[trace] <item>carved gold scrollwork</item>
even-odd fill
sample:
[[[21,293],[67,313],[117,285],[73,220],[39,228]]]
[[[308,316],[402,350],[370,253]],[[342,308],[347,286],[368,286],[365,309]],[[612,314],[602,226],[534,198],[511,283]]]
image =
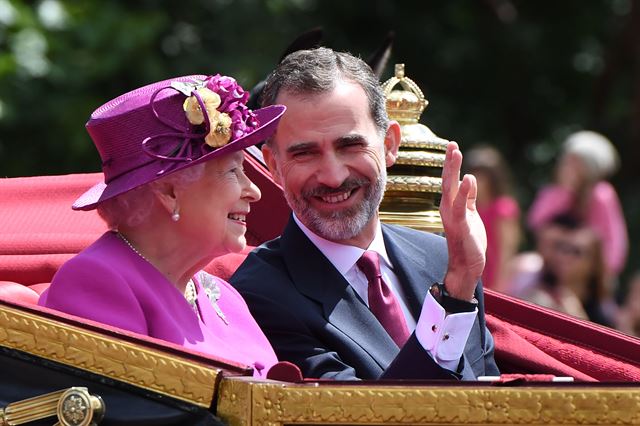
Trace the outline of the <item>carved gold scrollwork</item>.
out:
[[[440,192],[442,179],[440,178],[425,176],[388,176],[386,190],[389,191],[418,192],[432,192],[436,193]]]
[[[410,165],[442,168],[444,163],[445,158],[445,154],[420,151],[400,151],[398,154],[395,164],[402,165]]]
[[[105,405],[100,396],[89,394],[88,389],[83,387],[73,387],[20,401],[11,403],[4,409],[0,410],[0,426],[7,426],[21,425],[34,421],[57,415],[58,421],[55,425],[66,426],[90,426],[97,425],[105,415]]]
[[[73,326],[18,310],[10,307],[0,306],[0,345],[102,375],[206,408],[210,406],[218,373],[218,369],[172,355]]]
[[[636,425],[640,424],[640,387],[606,387],[585,385],[573,387],[524,387],[502,388],[479,385],[466,387],[432,385],[389,385],[372,383],[367,386],[299,384],[287,384],[280,382],[239,381],[235,378],[224,378],[222,384],[223,392],[218,403],[218,415],[232,426],[332,425],[461,425],[568,425],[583,426]],[[242,396],[231,402],[231,395]]]

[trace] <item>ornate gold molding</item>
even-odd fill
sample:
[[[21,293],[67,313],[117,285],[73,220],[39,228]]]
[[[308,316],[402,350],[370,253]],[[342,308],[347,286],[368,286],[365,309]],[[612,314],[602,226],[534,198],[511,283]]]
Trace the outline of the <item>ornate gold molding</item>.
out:
[[[395,176],[389,175],[386,186],[386,191],[420,192],[439,193],[441,189],[442,178],[424,176],[402,176],[404,175]]]
[[[398,165],[409,165],[427,167],[437,167],[442,168],[444,164],[445,156],[444,154],[425,151],[400,151],[397,156],[396,163]]]
[[[252,383],[255,379],[248,377],[237,377],[231,380],[222,379],[218,395],[217,410],[216,414],[224,420],[228,425],[252,425],[252,410],[253,406],[252,393]]]
[[[7,306],[0,306],[0,345],[91,372],[203,407],[209,407],[212,401],[219,369],[121,340],[32,314]]]
[[[432,425],[437,424],[468,425],[522,425],[526,424],[549,425],[625,425],[640,424],[640,388],[620,387],[616,388],[580,386],[562,387],[493,387],[480,385],[471,387],[415,385],[393,385],[371,384],[366,386],[334,385],[293,384],[249,382],[240,383],[234,378],[224,378],[222,384],[236,395],[251,395],[250,401],[242,402],[236,398],[237,405],[233,407],[234,412],[242,412],[241,404],[252,414],[250,419],[241,416],[225,417],[230,404],[224,401],[231,393],[225,394],[219,402],[218,414],[232,425],[258,425],[279,426],[287,424],[343,425],[390,424]]]

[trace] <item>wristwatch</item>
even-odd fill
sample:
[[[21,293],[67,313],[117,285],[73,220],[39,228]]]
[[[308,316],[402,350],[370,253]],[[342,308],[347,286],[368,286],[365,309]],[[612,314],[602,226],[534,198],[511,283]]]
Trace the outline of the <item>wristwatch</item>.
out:
[[[470,301],[454,298],[448,293],[444,284],[439,282],[431,284],[429,291],[436,301],[444,308],[447,313],[456,313],[471,312],[475,311],[478,306],[478,301],[475,297]]]

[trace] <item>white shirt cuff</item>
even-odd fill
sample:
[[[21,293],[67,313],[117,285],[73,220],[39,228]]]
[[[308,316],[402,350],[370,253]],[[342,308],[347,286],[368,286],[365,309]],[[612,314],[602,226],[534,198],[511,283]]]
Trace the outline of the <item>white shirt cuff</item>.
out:
[[[422,346],[433,358],[439,365],[452,371],[456,371],[478,311],[458,313],[447,315],[443,307],[435,300],[431,294],[427,293],[415,331],[416,337]]]

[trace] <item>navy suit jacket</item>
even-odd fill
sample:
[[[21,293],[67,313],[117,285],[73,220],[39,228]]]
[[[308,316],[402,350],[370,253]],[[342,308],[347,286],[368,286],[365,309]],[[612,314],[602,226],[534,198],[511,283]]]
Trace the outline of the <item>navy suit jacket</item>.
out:
[[[291,218],[282,236],[260,246],[249,255],[230,280],[244,297],[252,313],[273,346],[280,360],[293,362],[300,367],[304,376],[311,378],[356,379],[400,378],[411,379],[445,379],[460,378],[472,380],[481,375],[499,375],[493,356],[493,340],[485,325],[483,295],[480,282],[476,290],[476,297],[479,302],[479,313],[466,344],[458,371],[454,373],[439,366],[420,345],[414,333],[402,348],[398,347],[351,286],[329,261],[305,235]],[[415,318],[419,317],[422,303],[431,284],[442,281],[447,267],[447,249],[445,239],[436,235],[407,228],[383,224],[382,229],[386,249],[407,298],[410,311]]]

